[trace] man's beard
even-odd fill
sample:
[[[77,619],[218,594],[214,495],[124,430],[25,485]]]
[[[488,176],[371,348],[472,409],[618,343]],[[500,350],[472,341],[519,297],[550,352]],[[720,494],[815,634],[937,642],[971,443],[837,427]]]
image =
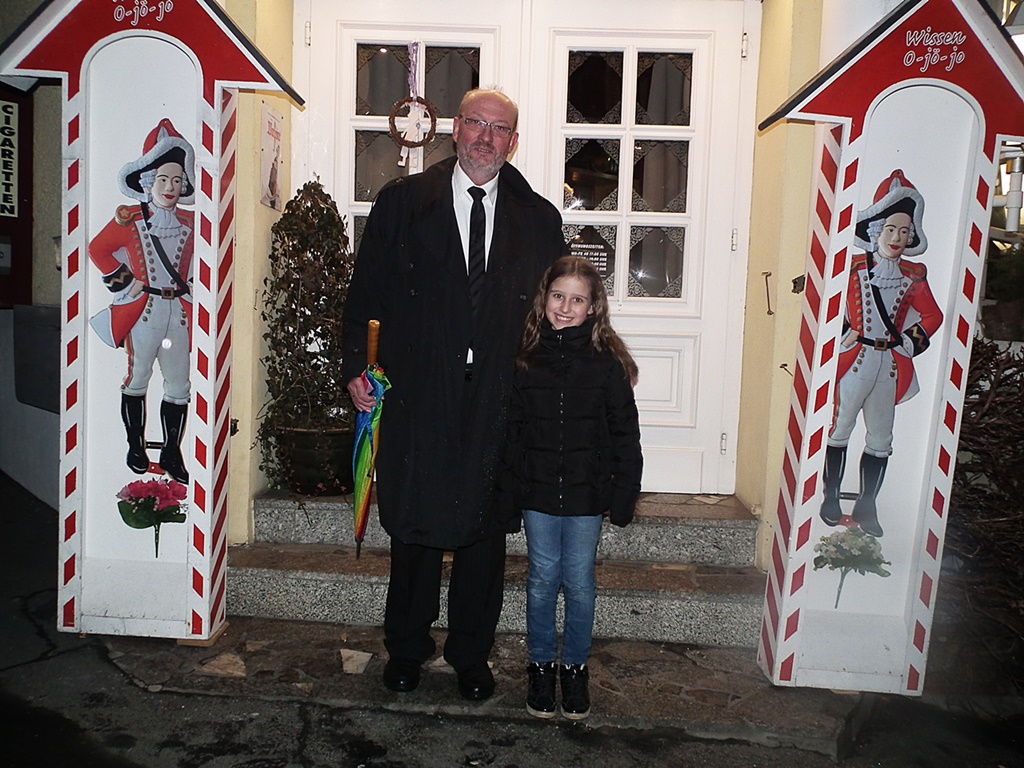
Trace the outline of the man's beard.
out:
[[[505,161],[505,157],[498,154],[495,147],[479,142],[474,142],[467,145],[457,145],[457,155],[460,163],[464,169],[468,169],[492,179],[497,174]],[[477,160],[471,152],[475,146],[486,147],[491,150],[490,161]]]

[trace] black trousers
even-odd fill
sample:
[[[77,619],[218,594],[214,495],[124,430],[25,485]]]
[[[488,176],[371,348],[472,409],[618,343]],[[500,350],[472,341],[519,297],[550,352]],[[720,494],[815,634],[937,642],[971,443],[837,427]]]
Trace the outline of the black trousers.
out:
[[[443,653],[445,660],[458,671],[486,662],[494,643],[495,631],[502,608],[506,543],[505,533],[500,533],[454,551],[448,591],[448,634]],[[436,647],[429,630],[439,617],[441,580],[444,550],[404,543],[392,537],[391,542],[391,569],[384,620],[385,646],[392,658],[424,663],[433,655]]]

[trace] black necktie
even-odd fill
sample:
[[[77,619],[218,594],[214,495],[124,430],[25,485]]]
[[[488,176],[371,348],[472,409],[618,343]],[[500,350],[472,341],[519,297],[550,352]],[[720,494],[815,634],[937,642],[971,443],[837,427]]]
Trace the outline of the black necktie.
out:
[[[470,215],[470,222],[468,264],[469,292],[472,307],[475,316],[478,308],[483,284],[483,280],[486,269],[485,262],[485,246],[486,220],[483,202],[486,191],[482,188],[473,186],[468,190],[473,199]]]

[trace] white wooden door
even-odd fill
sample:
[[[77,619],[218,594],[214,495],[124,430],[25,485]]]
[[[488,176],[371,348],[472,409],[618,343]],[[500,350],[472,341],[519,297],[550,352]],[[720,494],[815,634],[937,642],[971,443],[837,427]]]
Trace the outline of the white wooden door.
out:
[[[665,492],[730,493],[734,490],[743,305],[745,292],[760,3],[755,0],[571,0],[492,0],[486,3],[454,0],[441,6],[403,1],[380,6],[343,0],[296,0],[295,81],[308,106],[293,119],[293,187],[318,176],[348,215],[356,241],[375,192],[388,180],[454,154],[450,140],[452,118],[464,85],[498,85],[520,104],[520,144],[513,161],[539,191],[562,208],[566,238],[575,252],[594,260],[606,276],[616,324],[641,367],[637,391],[645,457],[644,490]],[[431,141],[404,154],[387,131],[410,143],[425,136],[408,132],[407,109],[393,110],[392,104],[413,94],[429,102],[437,120],[419,119],[420,127],[435,134]]]

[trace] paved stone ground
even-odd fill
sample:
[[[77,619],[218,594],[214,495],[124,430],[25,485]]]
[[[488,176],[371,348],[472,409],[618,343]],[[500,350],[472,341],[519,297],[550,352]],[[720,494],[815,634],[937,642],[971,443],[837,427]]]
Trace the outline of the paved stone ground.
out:
[[[525,711],[525,637],[500,634],[491,661],[497,684],[496,695],[483,703],[465,702],[457,693],[454,671],[439,657],[428,663],[419,689],[402,695],[385,690],[379,678],[386,658],[381,629],[233,617],[227,629],[211,647],[191,647],[160,639],[109,637],[104,639],[113,661],[147,690],[299,698],[358,708],[518,720],[533,720]],[[593,712],[587,725],[645,729],[671,727],[695,737],[738,740],[757,744],[794,746],[834,756],[845,738],[849,738],[855,716],[867,703],[864,697],[821,690],[773,687],[756,666],[753,650],[614,640],[597,640],[590,660]],[[445,633],[436,631],[439,649]]]
[[[599,640],[594,644],[593,669],[594,715],[582,723],[530,719],[523,708],[525,649],[521,635],[500,635],[493,659],[499,689],[494,698],[476,705],[460,699],[453,674],[443,662],[430,665],[418,690],[408,694],[389,693],[380,683],[383,655],[379,628],[232,618],[224,634],[210,647],[189,646],[165,639],[89,636],[56,632],[56,514],[0,472],[0,536],[15,545],[5,554],[0,582],[0,766],[194,768],[357,768],[432,768],[439,766],[643,768],[828,768],[841,751],[843,768],[1024,768],[1024,707],[1005,677],[971,637],[946,628],[934,633],[924,697],[876,696],[852,749],[843,740],[866,698],[819,690],[772,688],[756,666],[752,650]]]

